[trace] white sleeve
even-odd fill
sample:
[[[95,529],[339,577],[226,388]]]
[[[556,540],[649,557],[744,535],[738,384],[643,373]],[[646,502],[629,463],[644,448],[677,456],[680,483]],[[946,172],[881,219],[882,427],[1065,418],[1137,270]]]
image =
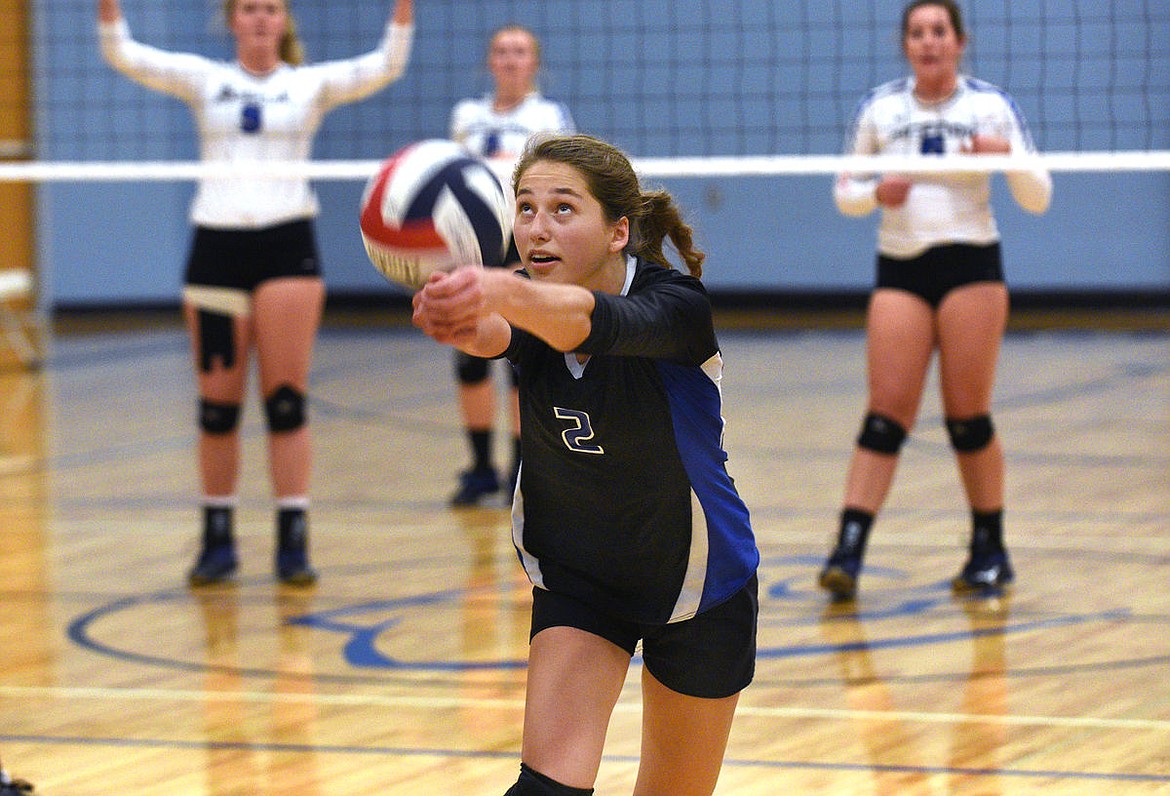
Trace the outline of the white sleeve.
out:
[[[881,176],[873,173],[862,174],[843,172],[838,175],[834,185],[834,200],[840,212],[846,216],[859,217],[867,215],[878,208],[876,189]],[[856,120],[846,150],[847,155],[869,155],[877,153],[877,139],[872,129],[872,122],[867,109],[863,109]]]
[[[1036,214],[1044,214],[1049,206],[1052,193],[1052,180],[1048,170],[1039,167],[1034,169],[1005,172],[1005,178],[1015,201],[1026,211]],[[992,131],[1010,140],[1011,153],[1036,154],[1036,150],[1024,119],[1010,98],[1003,94],[1002,108],[998,112],[1003,115],[992,123]]]
[[[1005,172],[1005,176],[1010,190],[1017,203],[1025,210],[1038,215],[1046,212],[1050,204],[1052,192],[1052,179],[1047,170],[1040,168],[1030,170]]]
[[[471,105],[470,101],[466,100],[461,100],[453,107],[450,118],[449,125],[449,137],[453,140],[462,144],[467,137],[468,115]]]
[[[115,70],[149,88],[175,96],[189,103],[196,98],[198,86],[202,83],[202,77],[213,64],[208,59],[194,54],[174,53],[141,44],[132,39],[126,19],[122,18],[112,23],[99,23],[99,38],[102,55]]]
[[[557,131],[566,134],[571,134],[576,132],[576,124],[567,106],[559,102],[555,104],[555,110],[557,118]]]
[[[414,28],[413,24],[404,25],[389,22],[379,46],[373,51],[355,58],[325,63],[309,67],[322,73],[323,82],[322,105],[327,109],[342,104],[357,101],[373,94],[398,79],[404,73],[411,54]]]

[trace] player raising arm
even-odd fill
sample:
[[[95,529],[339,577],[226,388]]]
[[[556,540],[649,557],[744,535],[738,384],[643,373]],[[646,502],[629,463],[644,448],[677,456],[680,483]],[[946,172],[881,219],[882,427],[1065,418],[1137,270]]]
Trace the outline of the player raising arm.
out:
[[[276,576],[282,583],[304,586],[317,580],[309,561],[307,544],[311,449],[307,417],[307,386],[312,350],[324,305],[325,290],[313,224],[319,205],[307,179],[296,177],[262,178],[216,173],[201,179],[189,213],[195,228],[184,278],[183,311],[192,344],[199,397],[199,465],[203,498],[203,529],[200,553],[188,576],[194,586],[230,579],[238,567],[233,528],[240,455],[239,425],[251,350],[256,351],[269,443],[270,472],[276,505]],[[309,160],[312,140],[327,110],[366,97],[400,77],[408,61],[413,35],[412,0],[396,0],[380,44],[374,51],[353,59],[302,66],[301,48],[286,0],[224,0],[224,15],[235,41],[235,60],[218,61],[191,54],[166,52],[134,41],[116,0],[98,0],[101,51],[109,64],[133,80],[186,101],[197,120],[202,160],[210,164]]]

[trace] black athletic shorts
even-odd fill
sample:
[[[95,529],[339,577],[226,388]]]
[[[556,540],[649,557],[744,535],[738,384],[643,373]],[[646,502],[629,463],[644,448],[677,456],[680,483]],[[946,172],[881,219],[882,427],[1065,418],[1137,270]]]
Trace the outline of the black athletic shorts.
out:
[[[877,287],[902,289],[920,297],[936,309],[952,289],[976,282],[1004,282],[1000,243],[990,245],[950,244],[933,247],[916,257],[908,259],[900,259],[879,255],[877,259]]]
[[[535,587],[530,639],[543,629],[556,626],[574,627],[599,636],[622,648],[632,656],[641,640],[643,664],[664,686],[686,695],[707,698],[724,698],[742,691],[754,677],[758,607],[758,580],[755,575],[742,589],[724,602],[688,620],[662,625],[649,625],[625,621],[572,597]]]
[[[300,276],[316,277],[321,275],[320,260],[312,222],[308,218],[259,229],[217,229],[196,226],[186,267],[185,284],[231,288],[251,292],[263,281],[277,277]]]

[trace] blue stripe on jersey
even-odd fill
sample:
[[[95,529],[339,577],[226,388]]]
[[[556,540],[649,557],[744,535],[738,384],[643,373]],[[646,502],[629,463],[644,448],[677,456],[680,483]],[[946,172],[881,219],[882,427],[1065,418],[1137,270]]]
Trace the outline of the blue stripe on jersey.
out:
[[[911,80],[907,77],[891,80],[868,91],[858,103],[847,132],[844,147],[847,152],[852,151],[858,136],[858,127],[866,108],[882,97],[907,92]]]
[[[677,447],[693,491],[702,509],[705,520],[694,523],[697,531],[706,528],[707,540],[692,540],[692,544],[705,544],[707,551],[704,573],[687,573],[684,584],[700,583],[701,589],[697,612],[702,612],[734,595],[747,581],[758,566],[759,556],[751,529],[748,510],[736,492],[725,466],[727,455],[722,446],[723,421],[721,413],[721,396],[718,384],[702,369],[659,360],[657,366],[667,395]],[[692,564],[698,563],[692,555]]]
[[[855,117],[860,115],[861,111],[874,102],[879,99],[886,96],[905,93],[909,90],[910,82],[910,77],[903,77],[883,83],[867,92],[858,103],[857,111]]]

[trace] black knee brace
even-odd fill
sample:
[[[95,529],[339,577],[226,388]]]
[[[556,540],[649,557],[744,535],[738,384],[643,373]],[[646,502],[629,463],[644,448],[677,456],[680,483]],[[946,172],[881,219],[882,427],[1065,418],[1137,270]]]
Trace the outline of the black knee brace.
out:
[[[201,399],[199,405],[199,427],[208,434],[221,435],[233,432],[237,427],[240,414],[240,404],[214,402],[206,399]]]
[[[280,386],[265,402],[265,408],[268,427],[271,432],[284,432],[296,430],[306,424],[305,410],[305,396],[290,385],[285,384]]]
[[[211,372],[214,358],[219,358],[224,369],[232,367],[235,362],[234,318],[230,315],[203,309],[198,309],[197,316],[199,348],[198,356],[201,372]]]
[[[459,383],[468,385],[477,384],[487,379],[489,374],[489,360],[484,359],[460,352],[456,352],[455,366],[457,379]]]
[[[964,419],[946,418],[945,423],[952,446],[956,451],[965,452],[973,452],[984,449],[994,437],[994,427],[989,413],[975,417]]]
[[[522,763],[520,776],[516,784],[506,792],[505,796],[589,796],[594,793],[594,788],[584,789],[568,787],[557,782]]]
[[[896,421],[891,418],[874,413],[869,413],[864,420],[861,432],[856,442],[859,446],[882,454],[897,454],[905,439],[907,434],[906,430]]]

